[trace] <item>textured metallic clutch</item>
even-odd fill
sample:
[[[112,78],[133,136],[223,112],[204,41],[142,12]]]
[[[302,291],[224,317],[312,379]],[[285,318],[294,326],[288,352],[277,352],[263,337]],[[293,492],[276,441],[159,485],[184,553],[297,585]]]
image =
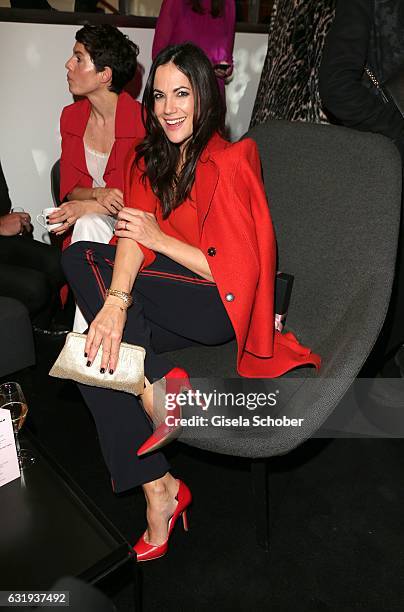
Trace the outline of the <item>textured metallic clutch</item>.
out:
[[[111,376],[107,370],[103,375],[100,371],[102,351],[101,346],[92,365],[87,368],[84,355],[86,335],[72,332],[67,335],[65,344],[55,363],[49,372],[50,376],[66,379],[71,379],[82,384],[122,391],[136,395],[143,393],[144,389],[144,370],[145,348],[122,342],[120,348],[117,368]]]

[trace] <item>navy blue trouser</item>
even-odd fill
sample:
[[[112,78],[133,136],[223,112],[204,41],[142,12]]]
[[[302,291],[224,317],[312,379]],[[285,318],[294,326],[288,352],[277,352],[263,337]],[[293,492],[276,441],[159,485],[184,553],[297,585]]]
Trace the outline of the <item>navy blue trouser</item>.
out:
[[[215,284],[204,279],[165,256],[157,255],[156,260],[138,275],[132,293],[135,303],[128,309],[123,341],[142,346],[146,349],[145,374],[150,381],[163,377],[173,366],[161,353],[197,344],[214,345],[225,343],[234,337],[234,331]],[[82,385],[78,386],[95,420],[103,455],[112,477],[115,491],[120,492],[163,476],[170,467],[162,453],[158,452],[138,458],[136,452],[152,432],[150,421],[136,398],[131,394]],[[63,253],[62,264],[68,281],[84,316],[90,323],[103,305],[105,289],[110,286],[115,254],[115,246],[89,242],[76,242]]]

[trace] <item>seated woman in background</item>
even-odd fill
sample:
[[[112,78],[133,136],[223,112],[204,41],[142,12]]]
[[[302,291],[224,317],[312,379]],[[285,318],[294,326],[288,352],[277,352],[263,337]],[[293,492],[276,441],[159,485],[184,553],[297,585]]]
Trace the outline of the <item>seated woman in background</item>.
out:
[[[292,335],[274,334],[274,288],[276,257],[275,237],[261,176],[260,161],[255,143],[249,138],[233,145],[222,138],[224,111],[213,69],[207,57],[198,47],[190,43],[166,48],[154,60],[144,93],[146,136],[129,158],[125,178],[125,207],[119,212],[115,232],[119,238],[117,246],[86,243],[73,244],[63,255],[64,269],[77,301],[90,324],[84,358],[89,368],[102,345],[101,372],[107,376],[116,369],[121,340],[146,347],[145,376],[155,384],[148,385],[140,398],[144,408],[129,394],[81,385],[80,389],[95,418],[103,451],[116,492],[142,485],[146,496],[148,529],[135,546],[139,561],[153,559],[166,553],[170,533],[178,517],[184,513],[191,500],[190,490],[168,472],[169,466],[161,452],[147,453],[159,449],[179,432],[165,422],[164,394],[191,388],[187,372],[171,365],[161,352],[196,344],[219,345],[236,337],[238,344],[237,370],[242,375],[252,377],[276,377],[298,365],[313,364],[319,366],[320,358],[300,345]],[[151,436],[151,426],[144,409],[158,426]],[[177,404],[171,414],[179,416],[181,410]]]
[[[162,49],[169,45],[191,42],[200,47],[206,54],[214,67],[223,101],[225,101],[225,81],[233,72],[233,51],[235,31],[235,0],[163,0],[155,30],[152,52],[153,61]]]
[[[123,172],[124,160],[135,139],[144,136],[144,129],[141,117],[141,105],[122,89],[133,79],[136,71],[138,47],[116,28],[108,24],[98,25],[86,25],[76,33],[72,57],[66,63],[69,91],[82,99],[64,108],[61,116],[60,127],[62,142],[62,152],[60,166],[60,201],[67,199],[49,218],[50,223],[64,222],[61,226],[53,232],[57,235],[67,234],[63,246],[81,239],[107,243],[111,240],[118,211],[123,207]],[[88,328],[84,318],[76,312],[74,329],[81,332]]]

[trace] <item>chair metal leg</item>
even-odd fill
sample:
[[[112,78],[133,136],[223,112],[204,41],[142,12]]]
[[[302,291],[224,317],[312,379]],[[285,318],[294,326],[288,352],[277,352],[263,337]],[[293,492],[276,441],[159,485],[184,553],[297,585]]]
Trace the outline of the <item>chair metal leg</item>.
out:
[[[268,460],[264,459],[256,459],[251,462],[252,488],[253,492],[254,510],[256,526],[256,536],[258,545],[268,552],[269,550],[269,498],[268,475]]]

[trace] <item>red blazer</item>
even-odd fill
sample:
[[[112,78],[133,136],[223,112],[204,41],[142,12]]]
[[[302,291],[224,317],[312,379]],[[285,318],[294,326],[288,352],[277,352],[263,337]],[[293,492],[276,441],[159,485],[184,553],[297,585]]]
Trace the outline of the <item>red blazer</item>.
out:
[[[86,97],[64,108],[61,115],[60,124],[60,129],[62,140],[62,150],[60,162],[60,199],[62,202],[75,187],[91,188],[93,181],[87,169],[83,139],[92,106]],[[122,92],[118,98],[115,120],[115,141],[108,160],[104,175],[106,186],[110,188],[118,188],[123,191],[124,179],[124,162],[127,155],[136,140],[144,138],[145,132],[141,116],[141,104],[133,99],[128,93]],[[62,248],[63,250],[69,246],[71,240],[72,228],[63,237]],[[62,299],[63,303],[67,297],[63,293]]]
[[[89,174],[86,163],[83,138],[91,110],[91,105],[87,97],[64,108],[61,115],[60,124],[60,130],[62,141],[62,150],[60,162],[60,198],[62,202],[71,191],[77,187],[91,188],[93,180]],[[118,98],[115,120],[115,141],[110,154],[105,171],[104,177],[107,187],[123,189],[124,177],[124,161],[135,140],[144,138],[145,132],[141,116],[141,104],[133,99],[128,93],[122,92]],[[64,236],[62,242],[62,249],[66,249],[69,245],[71,240],[72,228]],[[61,300],[64,305],[68,296],[67,284],[61,290]]]
[[[320,368],[320,357],[301,345],[291,333],[281,334],[274,331],[274,292],[276,268],[276,240],[261,175],[260,159],[255,142],[248,138],[232,145],[216,134],[208,144],[197,165],[195,182],[197,211],[200,235],[200,248],[205,254],[224,305],[234,328],[238,346],[237,361],[237,371],[241,376],[267,378],[277,377],[298,366],[310,364]],[[130,170],[134,157],[133,153],[128,156],[124,190],[126,205],[152,212],[156,211],[157,201],[148,183],[144,184],[140,181],[141,169]]]
[[[93,180],[87,169],[83,139],[91,109],[91,103],[85,98],[68,106],[63,109],[60,121],[60,129],[62,140],[62,150],[60,164],[60,196],[61,202],[76,187],[91,188]],[[118,98],[115,121],[115,139],[104,174],[104,178],[107,187],[123,189],[124,180],[123,173],[125,159],[136,138],[144,138],[145,132],[141,116],[141,105],[127,93],[123,91]]]

